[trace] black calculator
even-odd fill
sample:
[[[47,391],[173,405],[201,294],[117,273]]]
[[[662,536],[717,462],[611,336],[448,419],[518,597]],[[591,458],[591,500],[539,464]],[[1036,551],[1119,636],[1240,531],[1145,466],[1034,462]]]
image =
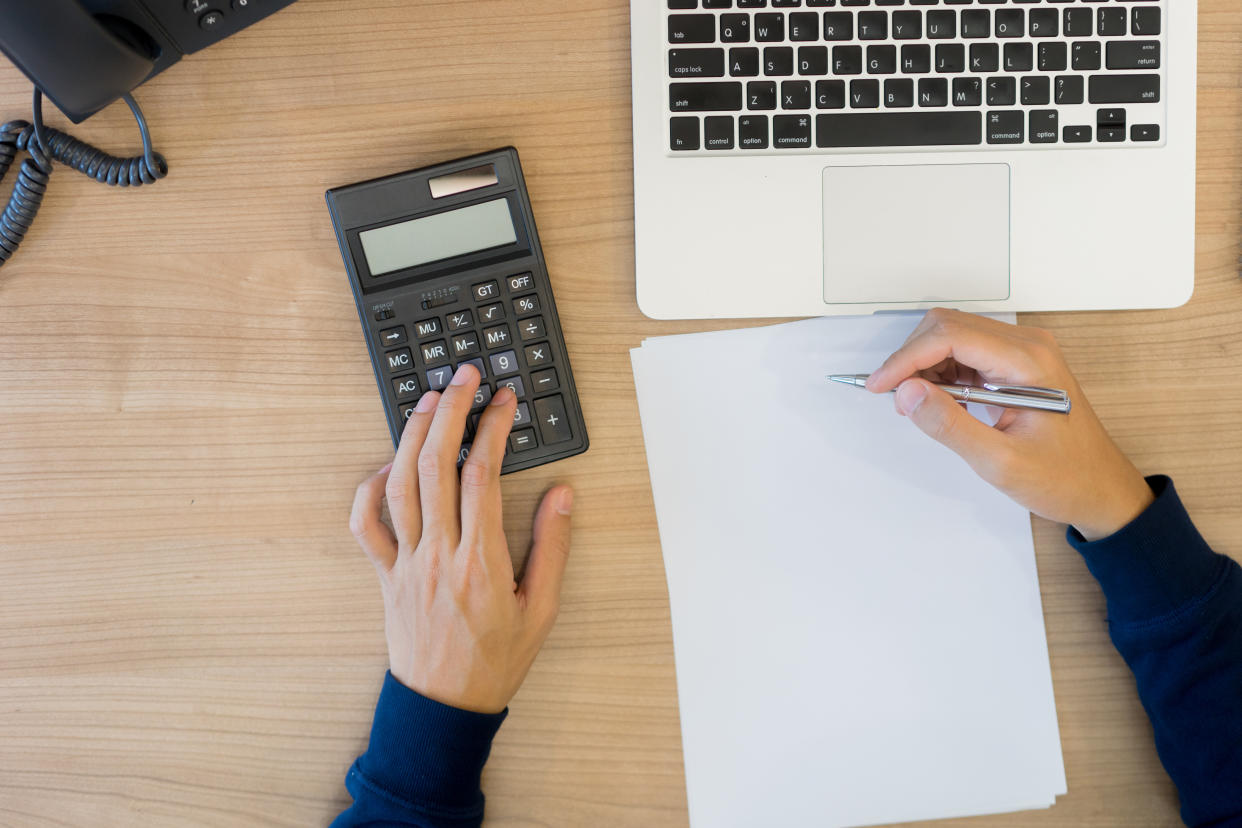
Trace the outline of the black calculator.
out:
[[[505,385],[514,391],[518,404],[501,473],[517,471],[582,453],[588,448],[588,437],[517,151],[507,148],[326,191],[326,199],[355,298],[394,445],[422,393],[445,388],[459,365],[469,363],[477,367],[482,379],[462,442],[459,463],[466,459],[481,412],[497,389]]]

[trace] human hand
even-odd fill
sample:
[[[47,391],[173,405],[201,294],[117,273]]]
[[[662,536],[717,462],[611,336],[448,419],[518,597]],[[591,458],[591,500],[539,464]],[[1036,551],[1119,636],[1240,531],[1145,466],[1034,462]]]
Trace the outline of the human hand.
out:
[[[1153,496],[1143,476],[1110,439],[1069,369],[1052,334],[1038,328],[1015,326],[961,312],[937,308],[929,311],[904,344],[867,380],[867,389],[878,394],[897,388],[895,408],[930,436],[960,455],[981,477],[1026,508],[1042,517],[1074,525],[1089,541],[1106,537],[1128,524],[1152,502]],[[987,383],[1067,389],[1073,406],[1068,415],[1006,408],[993,428],[978,421],[961,405],[931,383],[981,385]]]
[[[425,393],[406,424],[394,461],[358,486],[350,522],[352,532],[378,571],[383,595],[390,670],[398,681],[430,699],[461,709],[493,714],[504,709],[519,687],[553,625],[569,548],[572,489],[560,485],[544,496],[534,522],[533,543],[521,586],[516,581],[504,532],[499,473],[517,404],[512,390],[501,386],[482,414],[471,451],[459,474],[456,466],[461,440],[480,379],[477,369],[461,365],[444,393]],[[386,496],[393,528],[380,518]]]

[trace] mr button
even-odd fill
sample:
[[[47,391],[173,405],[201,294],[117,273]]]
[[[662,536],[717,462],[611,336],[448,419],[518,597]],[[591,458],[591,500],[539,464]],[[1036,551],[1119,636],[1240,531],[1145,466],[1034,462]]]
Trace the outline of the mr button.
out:
[[[552,444],[572,440],[572,435],[563,400],[559,394],[551,397],[534,400],[535,418],[538,422],[540,435],[544,444]]]

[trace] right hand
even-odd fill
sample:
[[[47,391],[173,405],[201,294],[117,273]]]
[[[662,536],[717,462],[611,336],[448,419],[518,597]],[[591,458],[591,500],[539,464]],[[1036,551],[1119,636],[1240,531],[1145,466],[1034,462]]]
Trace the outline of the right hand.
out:
[[[1111,535],[1139,515],[1154,499],[1143,476],[1110,439],[1069,369],[1052,335],[1041,329],[1017,326],[957,311],[936,308],[929,311],[904,344],[867,380],[867,389],[878,394],[896,389],[895,408],[923,431],[961,456],[982,478],[1032,512],[1049,519],[1071,524],[1090,541]],[[984,425],[933,383],[981,385],[987,383],[1067,389],[1073,405],[1069,415],[1005,408],[995,426]]]

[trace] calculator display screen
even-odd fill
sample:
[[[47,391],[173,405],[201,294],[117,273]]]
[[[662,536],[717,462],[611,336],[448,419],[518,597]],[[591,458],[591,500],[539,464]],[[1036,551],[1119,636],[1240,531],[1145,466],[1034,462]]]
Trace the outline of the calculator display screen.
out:
[[[462,255],[514,243],[517,239],[507,199],[502,198],[458,209],[361,232],[358,236],[372,276],[379,276],[396,271]]]

